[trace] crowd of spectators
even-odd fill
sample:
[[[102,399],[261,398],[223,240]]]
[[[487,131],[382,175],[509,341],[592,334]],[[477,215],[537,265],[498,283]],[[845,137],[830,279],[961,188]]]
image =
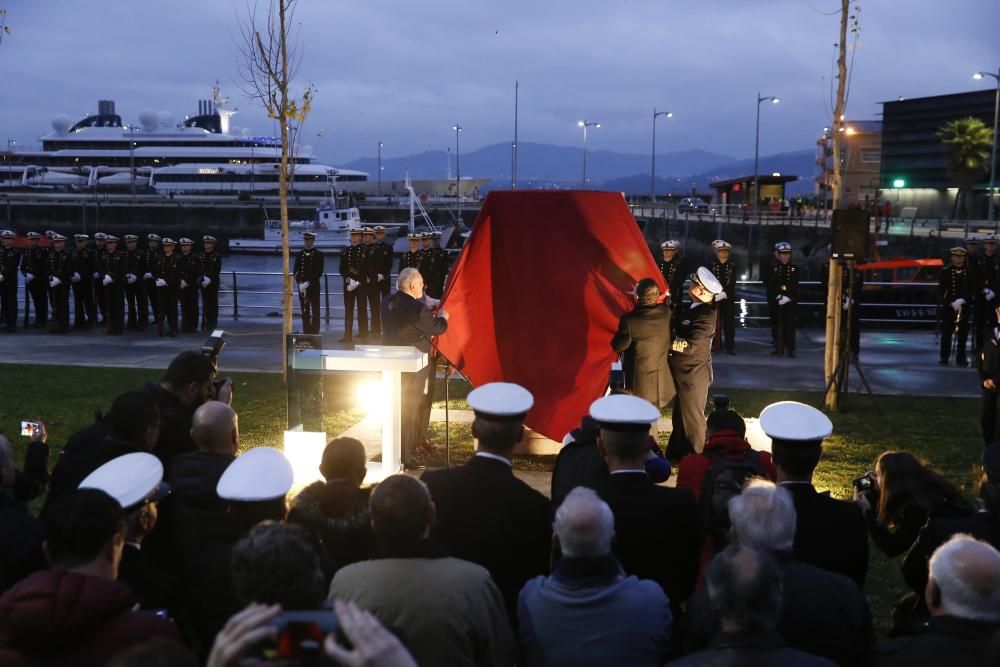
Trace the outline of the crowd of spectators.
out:
[[[1000,442],[985,446],[979,498],[971,500],[927,464],[902,451],[882,454],[851,500],[836,500],[815,487],[812,479],[833,424],[819,411],[795,402],[773,404],[760,413],[760,426],[772,439],[771,453],[751,449],[744,419],[722,400],[708,420],[705,449],[678,462],[676,487],[653,481],[661,459],[651,455],[660,410],[636,396],[612,395],[596,401],[554,465],[552,502],[515,476],[511,462],[534,397],[518,385],[491,382],[468,394],[478,451],[464,466],[415,476],[398,474],[366,488],[364,446],[349,437],[329,442],[318,467],[323,478],[291,496],[292,468],[280,450],[262,446],[240,453],[239,417],[233,408],[231,383],[217,383],[213,363],[199,353],[182,353],[160,382],[118,395],[107,416],[72,436],[49,473],[47,434],[41,425],[18,471],[12,444],[0,435],[0,665],[136,666],[341,665],[384,667],[432,665],[950,665],[1000,665]],[[887,636],[878,639],[874,628],[890,619],[873,619],[864,587],[868,575],[869,541],[889,558],[902,557],[898,600]]]

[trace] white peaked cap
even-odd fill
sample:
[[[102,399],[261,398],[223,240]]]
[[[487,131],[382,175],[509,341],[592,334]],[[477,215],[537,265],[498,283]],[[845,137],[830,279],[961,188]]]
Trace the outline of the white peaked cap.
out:
[[[128,509],[144,501],[159,490],[158,499],[166,494],[167,486],[162,484],[163,476],[163,466],[157,457],[148,453],[135,452],[123,455],[109,461],[95,470],[78,485],[80,489],[98,489],[115,498],[124,509]]]
[[[760,415],[759,420],[761,429],[771,438],[779,440],[809,442],[822,440],[832,434],[833,428],[831,420],[821,411],[811,406],[793,401],[782,401],[766,406]]]
[[[226,469],[219,480],[216,491],[219,497],[228,500],[248,502],[270,500],[284,497],[291,488],[293,481],[293,473],[291,465],[283,453],[277,449],[270,447],[258,447],[250,450],[236,458]]]
[[[471,391],[467,397],[467,402],[477,415],[481,415],[487,418],[513,419],[522,417],[530,410],[534,402],[533,396],[528,390],[521,386],[513,383],[499,382],[491,382],[483,385]]]

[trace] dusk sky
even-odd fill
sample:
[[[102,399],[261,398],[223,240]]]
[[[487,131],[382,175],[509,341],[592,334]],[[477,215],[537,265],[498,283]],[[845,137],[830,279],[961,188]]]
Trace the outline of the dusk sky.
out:
[[[830,122],[830,85],[838,24],[836,0],[534,0],[472,1],[299,0],[296,17],[302,61],[296,82],[316,84],[319,93],[301,140],[331,165],[374,154],[381,138],[386,157],[454,146],[453,124],[463,125],[462,152],[512,139],[514,80],[520,80],[520,140],[574,146],[583,143],[577,121],[583,118],[603,123],[590,136],[590,148],[642,153],[649,152],[652,108],[671,110],[675,117],[658,121],[658,153],[697,148],[742,158],[753,156],[755,93],[781,96],[781,104],[762,108],[761,154],[811,148],[822,127]],[[78,119],[96,111],[97,99],[114,99],[125,122],[136,122],[142,110],[169,110],[178,120],[197,111],[196,100],[208,98],[216,78],[239,111],[233,122],[259,135],[273,132],[258,103],[241,94],[237,69],[238,20],[246,13],[244,0],[149,0],[142,2],[0,0],[12,30],[0,46],[0,141],[10,137],[26,148],[51,129],[50,119],[61,112]],[[848,113],[853,120],[879,118],[880,101],[982,89],[994,83],[969,78],[975,70],[1000,68],[1000,3],[995,0],[870,0],[861,3],[861,28]]]

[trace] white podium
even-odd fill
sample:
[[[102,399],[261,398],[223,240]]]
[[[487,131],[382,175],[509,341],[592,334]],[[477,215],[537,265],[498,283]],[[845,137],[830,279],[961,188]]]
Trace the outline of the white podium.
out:
[[[366,481],[375,482],[401,471],[401,373],[417,373],[428,365],[428,355],[412,346],[390,346],[358,345],[352,350],[298,350],[292,356],[292,366],[293,370],[328,372],[338,371],[377,372],[381,375],[381,395],[385,403],[382,413],[381,439],[382,449],[382,463],[369,462]],[[320,450],[314,465],[319,465]]]

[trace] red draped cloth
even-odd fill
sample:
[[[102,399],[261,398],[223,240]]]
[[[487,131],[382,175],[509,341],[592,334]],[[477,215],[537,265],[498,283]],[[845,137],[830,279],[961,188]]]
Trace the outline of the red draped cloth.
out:
[[[530,390],[536,402],[525,423],[550,439],[561,440],[587,413],[591,402],[605,393],[611,365],[618,357],[609,346],[622,314],[632,309],[634,285],[642,278],[654,278],[663,294],[668,290],[645,241],[621,193],[606,192],[544,191],[505,191],[489,193],[468,239],[449,276],[442,304],[450,314],[448,330],[437,342],[441,350],[475,386],[494,381],[514,382]]]

